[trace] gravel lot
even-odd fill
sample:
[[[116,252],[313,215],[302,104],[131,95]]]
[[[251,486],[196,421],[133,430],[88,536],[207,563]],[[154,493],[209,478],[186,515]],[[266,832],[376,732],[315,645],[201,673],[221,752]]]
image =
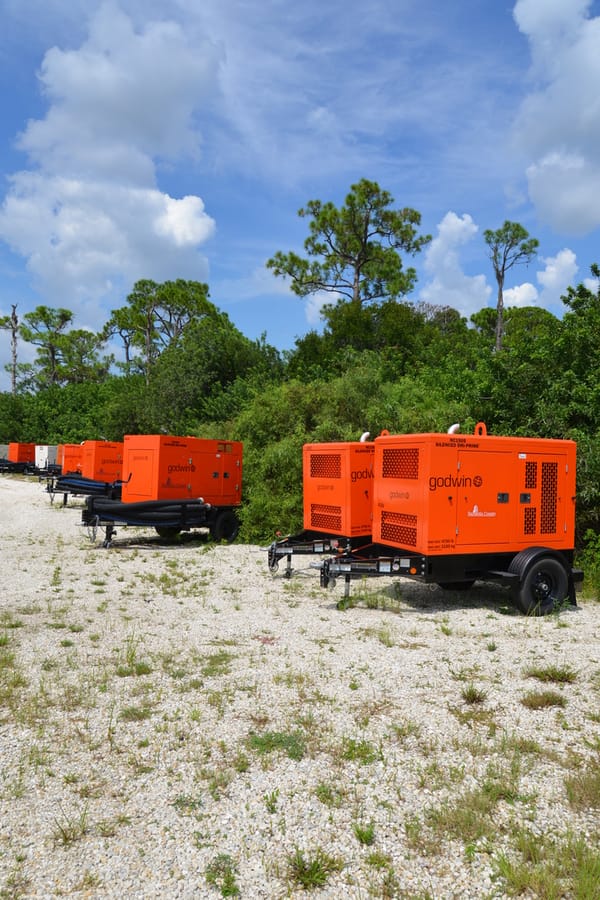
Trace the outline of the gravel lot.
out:
[[[480,584],[460,595],[388,578],[351,586],[355,606],[343,611],[335,607],[344,590],[324,591],[306,556],[291,580],[269,574],[265,549],[249,545],[214,546],[196,537],[168,546],[149,530],[119,529],[111,550],[91,542],[80,524],[80,499],[54,506],[38,481],[0,476],[0,556],[2,564],[0,619],[0,897],[203,898],[238,895],[246,898],[323,897],[479,898],[515,894],[519,867],[530,874],[521,896],[600,897],[600,647],[598,602],[580,598],[578,607],[539,620],[514,614],[504,588]],[[563,893],[546,892],[551,874]],[[586,868],[587,892],[581,890],[581,868]]]

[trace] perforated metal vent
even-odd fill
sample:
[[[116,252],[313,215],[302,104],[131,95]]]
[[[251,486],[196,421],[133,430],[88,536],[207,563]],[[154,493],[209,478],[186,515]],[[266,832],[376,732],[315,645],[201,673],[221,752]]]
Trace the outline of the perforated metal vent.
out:
[[[341,531],[342,521],[342,515],[340,506],[330,506],[318,504],[311,504],[311,526],[317,530],[330,531]]]
[[[537,486],[537,462],[528,461],[525,465],[525,489],[535,489]]]
[[[403,547],[415,547],[417,543],[417,517],[413,515],[388,511],[382,511],[381,530],[381,540],[385,542]]]
[[[556,534],[557,509],[558,463],[555,462],[542,462],[541,489],[540,534]]]
[[[386,478],[407,479],[417,480],[419,476],[419,448],[387,448],[383,450],[382,465],[382,477]]]
[[[315,453],[310,456],[310,477],[338,479],[341,477],[341,454],[331,454]]]
[[[524,534],[531,535],[536,534],[537,520],[537,509],[533,507],[524,508]]]

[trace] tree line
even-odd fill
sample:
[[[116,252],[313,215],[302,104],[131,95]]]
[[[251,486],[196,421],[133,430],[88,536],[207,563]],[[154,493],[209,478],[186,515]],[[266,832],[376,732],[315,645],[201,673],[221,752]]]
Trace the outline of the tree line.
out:
[[[414,209],[393,209],[393,198],[366,179],[353,186],[342,207],[311,200],[298,214],[309,221],[304,255],[279,251],[265,264],[301,297],[322,290],[333,298],[322,309],[323,329],[299,336],[292,350],[281,352],[262,339],[251,341],[210,301],[208,285],[191,281],[137,282],[122,308],[114,310],[100,334],[74,328],[70,311],[42,306],[18,319],[15,308],[0,324],[12,334],[11,391],[0,394],[0,441],[68,442],[96,438],[119,440],[127,433],[172,433],[244,440],[245,491],[243,537],[263,541],[278,531],[291,532],[302,526],[301,482],[302,444],[308,441],[356,440],[361,433],[443,431],[456,421],[468,432],[485,420],[489,433],[569,438],[578,442],[578,540],[592,540],[600,518],[600,291],[578,283],[565,291],[562,319],[538,307],[504,308],[503,281],[508,269],[532,259],[539,245],[518,222],[483,232],[498,288],[497,306],[483,308],[467,320],[451,307],[410,302],[417,274],[404,260],[425,248],[431,237],[419,234],[420,216]],[[27,341],[37,348],[34,363],[18,362],[18,340]],[[121,342],[119,361],[106,349],[110,340]],[[598,281],[600,269],[594,262],[590,272]]]

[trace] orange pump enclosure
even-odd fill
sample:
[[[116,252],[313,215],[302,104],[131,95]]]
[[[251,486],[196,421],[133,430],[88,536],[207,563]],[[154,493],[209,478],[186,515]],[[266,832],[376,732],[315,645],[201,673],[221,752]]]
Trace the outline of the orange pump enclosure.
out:
[[[82,457],[82,444],[64,444],[58,446],[57,453],[57,461],[61,468],[61,472],[63,475],[76,473],[81,475]]]
[[[531,438],[488,436],[481,422],[474,435],[442,434],[386,435],[375,439],[373,541],[425,555],[501,552],[515,552],[537,545],[558,549],[573,549],[575,518],[576,445],[574,441]]]
[[[370,535],[372,530],[373,470],[374,442],[348,442],[306,444],[303,448],[303,496],[304,528],[339,536],[349,537]]]
[[[35,443],[25,443],[11,442],[8,446],[8,460],[12,462],[25,463],[35,463]]]
[[[206,502],[216,506],[235,506],[241,504],[242,478],[242,454],[243,446],[241,442],[160,435],[125,435],[123,445],[123,471],[122,502],[131,502],[168,499],[176,500],[202,498]]]
[[[123,455],[123,442],[113,442],[97,440],[86,440],[80,445],[81,455],[81,475],[85,478],[109,483],[121,479],[122,475]]]

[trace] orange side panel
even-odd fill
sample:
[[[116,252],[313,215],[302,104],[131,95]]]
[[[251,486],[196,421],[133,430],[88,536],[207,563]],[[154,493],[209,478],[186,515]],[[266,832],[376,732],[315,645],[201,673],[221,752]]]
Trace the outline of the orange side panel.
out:
[[[372,528],[373,468],[374,442],[339,442],[335,443],[305,444],[303,450],[303,496],[304,528],[326,534],[347,537],[370,536]]]
[[[121,479],[123,462],[123,442],[96,441],[84,441],[81,446],[81,473],[83,477],[98,481],[111,482]]]
[[[425,555],[507,552],[516,552],[529,546],[541,545],[561,549],[574,548],[576,447],[573,441],[476,435],[423,434],[383,436],[375,439],[373,540],[379,543]]]
[[[62,444],[61,471],[62,475],[77,473],[81,474],[82,460],[82,444]]]
[[[27,463],[35,463],[35,443],[25,443],[13,442],[8,444],[8,460],[12,462]]]
[[[241,503],[242,483],[242,462],[243,446],[241,442],[160,435],[126,435],[123,444],[123,477],[122,502],[136,502],[165,499],[202,499],[216,506],[236,506]]]

